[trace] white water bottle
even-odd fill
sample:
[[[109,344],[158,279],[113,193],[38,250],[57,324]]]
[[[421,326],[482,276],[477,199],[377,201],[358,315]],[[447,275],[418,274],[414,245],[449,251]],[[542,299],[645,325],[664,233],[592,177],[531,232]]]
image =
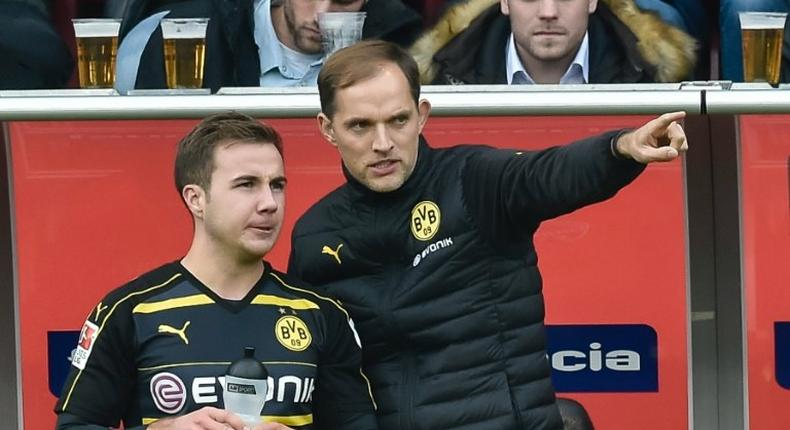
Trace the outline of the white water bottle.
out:
[[[248,425],[255,425],[261,422],[261,413],[266,400],[268,385],[267,381],[268,373],[262,363],[255,360],[255,347],[244,347],[244,357],[230,364],[226,372],[223,394],[223,398],[225,409],[236,414]]]

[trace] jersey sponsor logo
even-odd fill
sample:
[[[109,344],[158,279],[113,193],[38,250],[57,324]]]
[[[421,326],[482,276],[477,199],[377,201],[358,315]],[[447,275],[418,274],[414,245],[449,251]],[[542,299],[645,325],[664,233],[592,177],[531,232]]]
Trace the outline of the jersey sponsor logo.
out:
[[[420,253],[415,256],[413,260],[413,267],[417,267],[422,261],[424,259],[434,252],[454,245],[452,236],[430,244]]]
[[[309,347],[312,340],[312,336],[306,324],[298,317],[291,315],[287,315],[278,319],[275,325],[275,335],[280,344],[292,351],[303,351]]]
[[[776,321],[774,324],[775,350],[775,375],[778,385],[785,389],[790,390],[790,322],[784,321]]]
[[[552,379],[557,390],[563,392],[658,392],[657,333],[649,325],[633,324],[622,325],[573,325],[547,326],[548,356],[553,370]]]
[[[411,229],[413,236],[420,241],[426,241],[431,239],[435,236],[439,229],[441,220],[441,213],[437,204],[431,201],[421,201],[412,209],[410,221]]]
[[[186,334],[186,330],[190,324],[190,321],[186,321],[182,328],[178,329],[166,324],[162,324],[158,326],[158,333],[171,334],[178,336],[187,346],[190,343]]]
[[[150,392],[155,405],[161,412],[168,414],[175,414],[181,411],[186,403],[187,397],[187,392],[186,387],[183,382],[177,375],[167,372],[162,372],[153,376],[150,382]]]
[[[275,379],[270,375],[267,379],[266,402],[272,401],[280,403],[310,403],[312,400],[312,394],[315,388],[315,378],[311,377],[302,377],[294,375],[284,375]],[[197,377],[193,379],[191,386],[191,395],[195,404],[203,405],[219,403],[221,391],[218,386],[231,391],[234,384],[226,384],[225,376],[217,377],[209,376],[211,377]]]
[[[334,249],[327,245],[324,245],[322,249],[322,254],[326,254],[331,256],[334,258],[338,265],[342,264],[342,262],[340,256],[340,250],[343,246],[342,242],[340,245],[339,243],[335,249]]]
[[[86,320],[81,330],[77,347],[72,357],[72,364],[81,370],[84,370],[85,366],[94,346],[99,327],[95,324]]]

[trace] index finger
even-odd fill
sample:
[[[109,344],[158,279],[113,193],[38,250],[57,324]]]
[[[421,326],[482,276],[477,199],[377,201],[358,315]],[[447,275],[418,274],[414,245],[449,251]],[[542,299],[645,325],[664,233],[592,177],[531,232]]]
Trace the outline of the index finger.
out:
[[[666,113],[650,121],[654,127],[653,126],[653,130],[659,129],[663,130],[670,126],[673,122],[682,120],[686,116],[686,112],[680,111],[674,112]]]

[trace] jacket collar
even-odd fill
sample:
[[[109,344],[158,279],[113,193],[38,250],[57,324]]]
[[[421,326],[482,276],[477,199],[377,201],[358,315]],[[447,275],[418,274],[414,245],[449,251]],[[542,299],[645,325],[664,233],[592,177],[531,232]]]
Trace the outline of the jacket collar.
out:
[[[655,69],[642,58],[636,47],[639,42],[634,33],[621,23],[606,4],[599,3],[596,13],[590,15],[588,30],[590,36],[589,73],[589,83],[641,83],[654,81]]]
[[[469,26],[468,30],[460,33],[433,57],[439,65],[439,70],[444,71],[444,76],[435,76],[438,81],[447,81],[451,84],[467,83],[486,84],[506,84],[506,41],[511,31],[508,17],[502,15],[498,4],[482,12]]]
[[[434,157],[435,150],[429,146],[426,139],[420,134],[418,144],[418,151],[417,160],[414,169],[411,174],[400,188],[390,192],[377,192],[371,190],[354,178],[342,162],[342,171],[346,179],[348,186],[354,198],[366,198],[379,200],[390,199],[398,199],[404,196],[408,196],[412,195],[421,188],[431,169]]]

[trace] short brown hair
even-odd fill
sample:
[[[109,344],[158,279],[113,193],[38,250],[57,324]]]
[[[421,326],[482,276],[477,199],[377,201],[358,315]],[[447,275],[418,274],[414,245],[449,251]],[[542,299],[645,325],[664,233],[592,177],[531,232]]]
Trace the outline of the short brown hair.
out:
[[[321,68],[318,78],[318,86],[322,112],[329,117],[333,116],[335,107],[334,103],[337,90],[347,88],[359,82],[372,78],[380,72],[382,66],[387,63],[393,63],[402,71],[409,84],[411,95],[416,105],[419,100],[420,92],[419,69],[412,56],[396,44],[380,40],[367,40],[342,49],[331,55]]]
[[[180,194],[186,185],[195,184],[206,190],[209,188],[214,167],[214,151],[222,143],[231,141],[235,142],[273,144],[278,151],[283,156],[282,141],[280,136],[275,129],[247,115],[231,111],[208,116],[197,125],[177,144],[175,164],[175,185]]]

